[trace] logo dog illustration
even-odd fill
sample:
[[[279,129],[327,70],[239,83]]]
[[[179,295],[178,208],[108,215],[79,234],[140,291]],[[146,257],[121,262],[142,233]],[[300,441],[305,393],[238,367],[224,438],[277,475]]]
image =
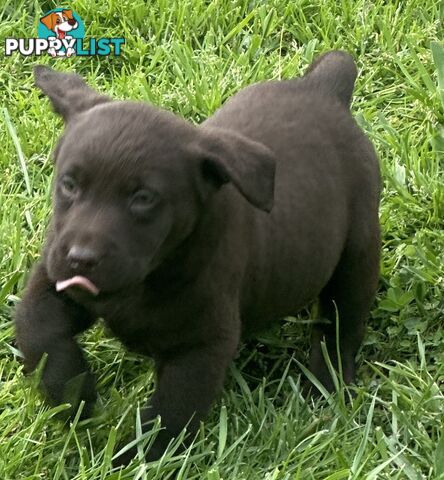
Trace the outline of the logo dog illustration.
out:
[[[51,12],[39,19],[47,28],[55,33],[57,39],[63,40],[73,38],[66,33],[78,28],[78,21],[74,18],[72,10],[67,9],[55,12]],[[48,52],[52,57],[65,55],[69,57],[76,53],[73,47],[68,47],[66,51],[60,50],[56,51],[55,47],[48,49]]]

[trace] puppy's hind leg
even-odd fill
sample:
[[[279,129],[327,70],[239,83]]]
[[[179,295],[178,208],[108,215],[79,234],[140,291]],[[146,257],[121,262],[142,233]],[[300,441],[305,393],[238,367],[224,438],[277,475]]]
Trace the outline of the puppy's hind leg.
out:
[[[338,339],[344,383],[349,383],[354,380],[355,372],[355,357],[363,339],[366,321],[373,303],[377,287],[379,271],[379,253],[380,249],[379,228],[376,227],[370,239],[366,242],[359,241],[354,243],[349,241],[331,278],[320,294],[320,312],[323,323],[316,324],[312,331],[310,363],[310,369],[314,374],[329,391],[334,391],[334,384],[325,362],[321,347],[321,341],[325,340],[328,353],[334,367],[338,369],[338,357],[336,324],[339,326]]]

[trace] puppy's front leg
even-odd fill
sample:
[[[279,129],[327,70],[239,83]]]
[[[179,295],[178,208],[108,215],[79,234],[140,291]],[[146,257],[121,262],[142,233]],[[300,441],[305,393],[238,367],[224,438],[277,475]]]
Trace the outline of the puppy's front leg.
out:
[[[152,461],[161,457],[172,438],[177,436],[185,426],[191,435],[187,436],[188,441],[192,440],[192,434],[197,431],[200,421],[205,418],[213,401],[222,388],[227,367],[234,356],[237,346],[237,342],[223,342],[212,346],[201,346],[179,353],[173,354],[168,358],[164,358],[156,362],[157,370],[157,388],[151,401],[151,406],[142,411],[142,421],[144,425],[144,430],[151,428],[153,424],[146,424],[160,415],[162,429],[158,434],[154,443],[146,455],[146,461]],[[120,456],[115,460],[115,465],[126,465],[135,455],[137,451],[135,447]]]
[[[69,414],[74,415],[81,400],[85,401],[82,417],[88,416],[91,412],[96,397],[94,376],[90,373],[81,350],[73,336],[84,330],[92,324],[94,320],[84,308],[70,300],[64,295],[58,294],[48,278],[45,267],[40,263],[34,271],[29,281],[24,295],[16,310],[15,318],[16,338],[20,349],[24,355],[25,371],[29,373],[35,369],[43,355],[47,352],[47,357],[42,376],[42,386],[51,403],[56,405],[65,402],[71,403],[72,407]]]

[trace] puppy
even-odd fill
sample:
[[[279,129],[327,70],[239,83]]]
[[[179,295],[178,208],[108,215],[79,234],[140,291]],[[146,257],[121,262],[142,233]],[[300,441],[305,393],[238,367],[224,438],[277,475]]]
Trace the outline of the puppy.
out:
[[[338,319],[338,335],[344,380],[351,383],[355,373],[354,358],[363,338],[365,323],[377,289],[380,243],[378,216],[380,181],[378,161],[373,148],[348,111],[357,70],[353,61],[348,54],[335,50],[318,58],[301,79],[259,83],[242,90],[199,127],[146,103],[114,101],[91,90],[78,75],[58,73],[42,65],[35,68],[36,83],[48,96],[67,126],[55,150],[54,212],[40,263],[36,265],[15,315],[17,342],[24,355],[26,372],[34,369],[45,352],[47,357],[42,376],[43,388],[52,404],[71,401],[74,414],[81,399],[85,402],[84,414],[91,414],[95,398],[94,378],[74,337],[100,318],[128,348],[154,358],[158,387],[141,417],[145,428],[159,415],[164,428],[146,455],[148,461],[160,457],[168,444],[185,426],[194,433],[223,385],[225,373],[237,350],[242,337],[266,328],[273,320],[294,314],[302,307],[319,298],[321,321],[313,326],[310,361],[311,370],[330,392],[334,388],[320,348],[324,338],[330,358],[337,367],[336,327]],[[116,460],[127,464],[135,452],[135,448]]]
[[[78,23],[73,16],[72,10],[65,9],[58,12],[51,12],[39,20],[50,30],[56,34],[56,38],[61,40],[66,37],[71,38],[66,34],[78,27]],[[66,56],[70,57],[76,51],[73,48],[69,47],[66,52]],[[48,50],[51,56],[55,57],[57,54],[54,48]],[[59,55],[65,55],[65,51],[59,50]]]

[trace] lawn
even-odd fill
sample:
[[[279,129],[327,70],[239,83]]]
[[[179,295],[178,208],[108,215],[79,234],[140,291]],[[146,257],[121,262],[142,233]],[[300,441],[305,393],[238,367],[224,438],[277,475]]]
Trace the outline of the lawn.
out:
[[[392,479],[444,479],[444,328],[444,48],[442,42],[444,8],[436,1],[339,1],[172,0],[132,1],[76,0],[69,4],[85,22],[87,37],[126,37],[122,57],[78,57],[56,60],[46,57],[3,56],[4,37],[36,37],[39,16],[58,5],[52,2],[1,0],[0,137],[0,362],[0,480],[37,479],[183,479],[227,480]],[[266,79],[288,79],[302,74],[315,55],[330,49],[343,49],[353,54],[360,70],[351,111],[374,144],[380,159],[384,184],[380,214],[383,236],[380,286],[360,356],[357,384],[346,390],[339,380],[337,394],[314,401],[303,397],[300,390],[301,364],[306,364],[308,324],[314,309],[308,309],[246,347],[231,370],[224,391],[189,451],[176,453],[173,446],[160,461],[146,465],[141,458],[122,471],[112,471],[111,460],[115,447],[137,424],[137,409],[154,391],[151,361],[128,352],[99,325],[80,338],[98,380],[99,398],[94,419],[63,425],[54,418],[61,407],[47,408],[36,388],[37,376],[24,377],[11,319],[31,266],[37,260],[50,214],[52,166],[51,153],[63,124],[33,84],[32,67],[39,62],[82,74],[91,86],[116,98],[149,101],[198,123],[214,112],[226,99],[246,85]],[[144,439],[150,443],[155,430]]]

